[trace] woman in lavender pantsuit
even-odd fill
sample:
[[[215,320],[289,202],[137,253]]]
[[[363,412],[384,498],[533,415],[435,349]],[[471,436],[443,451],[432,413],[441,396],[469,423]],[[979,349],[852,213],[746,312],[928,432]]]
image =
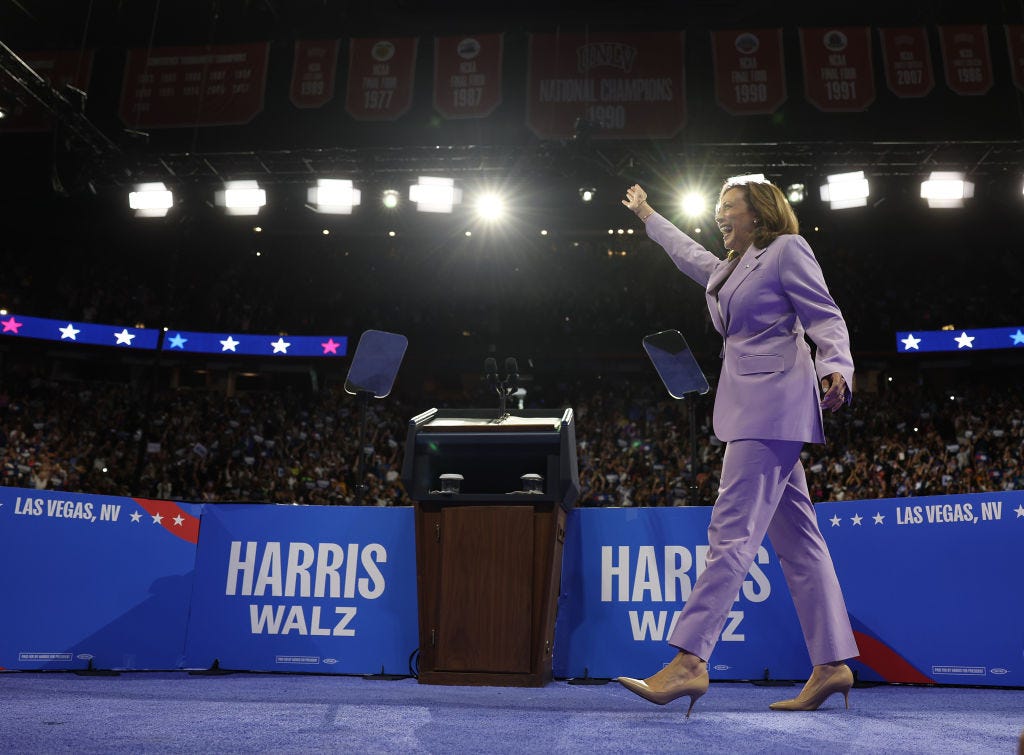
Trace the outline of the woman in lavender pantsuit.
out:
[[[715,214],[729,255],[724,261],[707,250],[649,207],[646,193],[638,184],[628,189],[623,203],[645,223],[648,236],[665,248],[677,268],[704,287],[713,324],[723,337],[723,363],[714,406],[714,432],[726,444],[719,495],[711,516],[707,567],[696,583],[668,641],[680,651],[661,671],[644,680],[620,677],[620,684],[658,705],[687,695],[691,700],[687,715],[708,687],[707,662],[738,592],[766,533],[776,551],[795,604],[814,670],[798,697],[770,705],[775,710],[815,710],[830,694],[842,693],[847,702],[854,677],[844,661],[859,654],[828,548],[820,534],[800,460],[803,443],[824,443],[822,408],[835,412],[852,399],[853,367],[847,327],[826,285],[811,248],[798,233],[798,222],[782,191],[766,181],[724,185]],[[805,335],[815,343],[813,360]]]

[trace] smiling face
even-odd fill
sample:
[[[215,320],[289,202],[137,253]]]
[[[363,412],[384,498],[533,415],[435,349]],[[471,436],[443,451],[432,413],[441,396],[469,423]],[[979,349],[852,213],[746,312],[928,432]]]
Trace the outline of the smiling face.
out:
[[[715,217],[716,223],[723,235],[723,241],[726,248],[741,254],[753,243],[756,216],[746,197],[746,191],[741,187],[733,187],[724,191],[720,198]]]

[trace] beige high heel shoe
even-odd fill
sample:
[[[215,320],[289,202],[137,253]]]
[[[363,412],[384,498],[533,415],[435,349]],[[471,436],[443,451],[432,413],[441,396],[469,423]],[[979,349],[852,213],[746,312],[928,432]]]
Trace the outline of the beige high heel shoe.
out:
[[[848,695],[854,681],[852,672],[846,664],[835,666],[824,664],[814,668],[812,674],[797,697],[788,700],[780,701],[770,704],[770,709],[775,710],[798,711],[815,711],[830,695],[842,692],[847,709],[849,709]]]
[[[643,680],[626,677],[618,677],[619,683],[627,689],[649,701],[660,705],[664,705],[680,697],[689,696],[690,702],[686,715],[688,719],[697,700],[706,693],[709,685],[709,679],[705,662],[690,653],[680,653],[663,669],[651,677]]]

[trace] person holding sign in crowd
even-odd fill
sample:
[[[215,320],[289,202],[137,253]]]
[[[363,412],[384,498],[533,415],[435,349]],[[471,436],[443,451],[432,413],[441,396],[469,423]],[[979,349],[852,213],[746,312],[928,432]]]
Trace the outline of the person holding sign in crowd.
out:
[[[854,676],[844,661],[859,654],[830,554],[818,527],[800,458],[803,443],[824,443],[822,408],[834,412],[851,402],[854,370],[847,326],[826,285],[819,265],[807,241],[799,235],[797,217],[780,189],[764,180],[724,184],[716,210],[716,221],[730,254],[721,260],[652,209],[640,185],[630,187],[622,203],[644,222],[648,236],[665,249],[676,266],[704,288],[714,326],[723,337],[723,363],[712,418],[715,435],[726,444],[719,494],[710,518],[708,564],[697,580],[668,640],[679,651],[662,670],[645,680],[618,677],[622,686],[659,705],[681,697],[691,698],[687,716],[708,687],[707,663],[735,598],[766,534],[776,551],[794,602],[814,669],[798,697],[771,704],[774,710],[816,710],[831,694],[842,693],[847,703]],[[814,358],[805,335],[816,345]]]

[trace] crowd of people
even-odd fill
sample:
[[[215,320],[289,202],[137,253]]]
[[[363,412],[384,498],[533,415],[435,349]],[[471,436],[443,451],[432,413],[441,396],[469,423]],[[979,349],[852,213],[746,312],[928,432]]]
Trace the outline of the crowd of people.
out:
[[[333,384],[316,391],[291,388],[235,392],[157,388],[155,392],[131,383],[53,379],[44,365],[14,364],[8,356],[0,402],[0,473],[5,486],[194,501],[252,501],[311,504],[409,505],[411,501],[400,480],[408,420],[425,406],[398,396],[370,403],[362,448],[359,442],[359,412],[354,398]],[[884,383],[879,390],[857,391],[849,411],[826,417],[828,445],[805,445],[804,460],[813,501],[831,501],[1024,489],[1024,402],[1017,393],[999,390],[977,377],[963,383]],[[532,394],[575,409],[581,506],[652,506],[713,505],[717,492],[723,447],[710,430],[710,396],[678,401],[668,397],[652,369],[629,377],[606,375],[602,380],[562,381]],[[689,405],[695,399],[696,467],[690,441]],[[454,406],[484,405],[481,395],[465,395]],[[363,458],[364,488],[358,489],[360,454]]]

